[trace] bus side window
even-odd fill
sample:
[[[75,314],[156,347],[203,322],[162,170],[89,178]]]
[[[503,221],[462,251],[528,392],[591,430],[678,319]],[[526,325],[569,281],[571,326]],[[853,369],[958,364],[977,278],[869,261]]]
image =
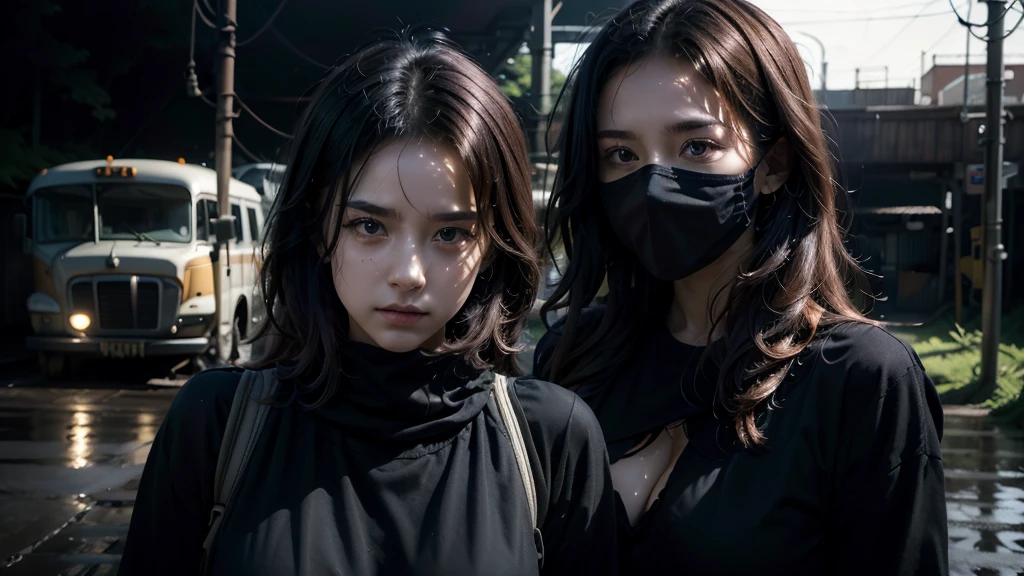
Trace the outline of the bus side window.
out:
[[[243,234],[242,214],[241,207],[237,204],[231,204],[231,213],[234,217],[234,231],[236,244],[242,243],[244,239]]]
[[[199,200],[197,207],[197,238],[212,243],[216,243],[215,222],[218,217],[217,206],[217,202],[207,199]]]
[[[258,242],[260,239],[260,234],[259,225],[255,208],[247,207],[247,214],[250,234],[252,242]]]

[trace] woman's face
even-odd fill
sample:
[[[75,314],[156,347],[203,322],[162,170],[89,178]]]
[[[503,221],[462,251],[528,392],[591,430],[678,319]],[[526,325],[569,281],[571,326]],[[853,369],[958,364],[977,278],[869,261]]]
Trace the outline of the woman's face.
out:
[[[740,174],[748,170],[753,163],[752,150],[741,137],[746,130],[723,105],[716,91],[687,59],[655,54],[619,70],[607,81],[600,94],[597,119],[597,141],[599,157],[599,177],[602,182],[614,181],[646,165],[655,164],[711,174]]]
[[[473,186],[458,154],[448,146],[423,139],[393,141],[370,156],[352,184],[353,190],[341,219],[342,229],[337,247],[330,256],[334,287],[349,316],[350,339],[375,345],[393,352],[438,348],[443,342],[445,324],[453,318],[467,300],[478,273],[484,251]]]

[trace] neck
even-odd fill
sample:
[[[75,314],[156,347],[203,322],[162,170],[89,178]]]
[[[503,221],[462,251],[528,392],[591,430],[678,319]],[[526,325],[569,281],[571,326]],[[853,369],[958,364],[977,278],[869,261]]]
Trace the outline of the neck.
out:
[[[670,332],[679,341],[690,345],[703,346],[721,337],[725,330],[725,322],[720,322],[711,333],[714,320],[725,310],[731,289],[741,269],[752,251],[754,243],[754,230],[752,226],[719,258],[704,268],[680,280],[675,281],[673,287],[673,299],[667,321]]]

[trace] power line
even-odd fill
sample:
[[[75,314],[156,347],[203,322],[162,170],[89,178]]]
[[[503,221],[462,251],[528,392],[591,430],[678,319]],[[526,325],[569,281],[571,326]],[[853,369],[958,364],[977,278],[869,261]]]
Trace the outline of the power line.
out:
[[[947,31],[943,33],[935,43],[925,50],[925,52],[930,52],[936,47],[954,30],[960,27],[959,22],[954,22]]]
[[[281,43],[295,54],[304,60],[325,70],[332,67],[323,64],[315,60],[304,53],[293,45],[272,25],[269,29]]]
[[[960,24],[969,28],[979,28],[988,26],[988,22],[984,23],[974,23],[970,21],[970,15],[973,4],[969,4],[967,19],[962,18],[953,3],[953,0],[949,0],[950,7],[960,23]],[[1012,0],[1002,13],[996,20],[1004,18],[1016,2],[1016,0]]]
[[[258,31],[248,38],[242,41],[237,42],[236,46],[240,47],[248,44],[254,41],[270,28],[289,0],[281,0],[277,8]]]
[[[869,62],[872,60],[886,49],[910,27],[914,22],[918,20],[927,8],[940,1],[941,0],[932,0],[932,1],[924,5],[918,13],[912,18],[895,34],[891,36],[889,41],[887,42],[866,59],[865,62]]]
[[[209,2],[209,0],[203,0],[203,5],[208,9],[211,14],[212,14],[215,19],[218,13],[212,6]]]
[[[214,22],[210,20],[202,10],[199,5],[198,0],[194,0],[194,13],[197,13],[206,25],[211,28],[216,29],[217,27]]]
[[[1024,20],[1024,11],[1022,11],[1021,15],[1011,29],[1002,36],[1001,39],[1005,39],[1015,32]],[[1010,3],[1011,8],[1016,2],[1015,1]],[[1007,13],[1009,10],[1007,8]],[[1004,16],[1006,13],[1004,11]],[[1024,2],[1024,0],[1021,1]]]
[[[986,43],[993,41],[994,39],[984,36],[979,36],[972,28],[989,26],[989,22],[982,24],[972,23],[964,20],[957,15],[959,21],[962,25],[966,26],[969,33],[974,37]],[[1002,36],[997,39],[1001,41],[1005,39],[1015,32],[1024,20],[1024,12],[1021,12],[1021,16],[1015,24],[1006,32]],[[994,21],[1004,18],[1009,12],[1012,7],[1016,4],[1017,0],[1011,0],[1008,6],[1003,11]]]
[[[292,139],[293,135],[287,133],[279,130],[263,120],[250,109],[240,98],[236,93],[233,96],[242,109],[243,109],[255,120],[267,129],[284,138]]]
[[[865,9],[840,10],[832,9],[794,8],[779,8],[770,10],[770,12],[794,12],[820,14],[860,14],[864,13]],[[915,8],[932,3],[930,2],[920,2],[869,9],[872,13],[897,11],[902,9]]]
[[[258,156],[254,154],[245,147],[238,138],[237,135],[232,135],[232,139],[235,145],[237,145],[242,152],[249,157],[250,160],[254,162],[265,162],[268,160],[261,155]]]
[[[885,16],[847,19],[837,19],[806,21],[780,22],[781,25],[786,26],[812,25],[819,24],[840,24],[864,22],[886,21],[912,19],[940,16],[949,16],[949,11],[920,14],[914,16],[909,15],[891,16]]]

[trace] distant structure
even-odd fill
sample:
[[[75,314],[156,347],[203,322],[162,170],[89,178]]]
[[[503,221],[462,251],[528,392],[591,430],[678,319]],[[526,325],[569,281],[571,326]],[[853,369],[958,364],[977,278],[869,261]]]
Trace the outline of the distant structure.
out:
[[[822,94],[821,90],[815,90],[815,96],[818,102],[831,110],[858,109],[880,106],[910,106],[915,104],[915,89],[911,87],[901,87],[899,88],[878,88],[843,90],[827,90],[827,94]]]
[[[963,105],[963,90],[964,64],[935,64],[933,58],[933,66],[921,77],[921,105],[932,106]],[[1010,104],[1024,101],[1024,64],[1006,64],[1005,103]],[[969,66],[968,104],[984,104],[985,66],[983,56],[977,56],[978,63]]]

